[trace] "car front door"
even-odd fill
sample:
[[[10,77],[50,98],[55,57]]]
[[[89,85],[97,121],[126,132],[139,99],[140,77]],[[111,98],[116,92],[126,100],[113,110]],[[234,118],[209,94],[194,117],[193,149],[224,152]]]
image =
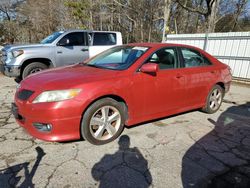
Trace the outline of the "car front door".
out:
[[[88,58],[89,58],[89,50],[88,43],[85,32],[79,32],[81,31],[77,32],[74,32],[66,34],[57,44],[56,51],[56,61],[58,66],[62,66],[67,65],[74,64],[82,62]]]
[[[147,62],[152,63],[157,63],[159,66],[159,71],[154,75],[149,74],[141,72],[135,73],[134,86],[136,90],[140,91],[140,101],[138,101],[138,96],[135,102],[140,103],[140,108],[138,111],[137,116],[148,116],[152,115],[157,117],[157,114],[164,114],[168,115],[173,114],[181,111],[185,106],[186,93],[185,84],[186,79],[179,68],[179,62],[176,48],[164,48],[157,51],[149,58]]]

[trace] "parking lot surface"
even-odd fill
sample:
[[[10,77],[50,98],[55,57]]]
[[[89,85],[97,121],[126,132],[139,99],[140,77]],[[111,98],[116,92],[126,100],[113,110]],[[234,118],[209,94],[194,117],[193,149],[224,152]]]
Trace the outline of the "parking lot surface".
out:
[[[17,84],[11,79],[0,75],[0,187],[62,187],[66,188],[75,187],[153,187],[161,188],[188,187],[250,187],[250,87],[233,84],[230,91],[226,96],[220,110],[214,114],[206,114],[199,111],[194,111],[124,129],[121,137],[111,143],[100,146],[94,146],[85,141],[77,141],[62,143],[54,143],[37,140],[28,135],[22,128],[18,126],[10,112],[10,107]]]

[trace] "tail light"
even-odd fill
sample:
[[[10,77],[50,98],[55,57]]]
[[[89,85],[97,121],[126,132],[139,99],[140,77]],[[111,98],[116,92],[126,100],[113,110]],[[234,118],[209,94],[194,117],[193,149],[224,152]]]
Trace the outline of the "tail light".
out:
[[[227,68],[231,75],[232,75],[232,70],[230,66],[227,66]]]

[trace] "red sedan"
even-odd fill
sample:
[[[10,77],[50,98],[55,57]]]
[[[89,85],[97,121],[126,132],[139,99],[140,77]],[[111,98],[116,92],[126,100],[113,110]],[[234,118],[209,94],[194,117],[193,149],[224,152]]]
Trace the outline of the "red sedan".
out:
[[[130,126],[143,122],[176,114],[194,109],[201,109],[208,113],[213,113],[217,111],[221,105],[224,94],[229,90],[231,79],[230,68],[207,53],[192,46],[172,44],[161,44],[145,43],[143,44],[132,44],[114,47],[83,63],[71,66],[46,71],[32,75],[22,81],[15,95],[15,101],[12,105],[12,111],[18,123],[22,126],[33,136],[40,139],[48,141],[62,141],[78,139],[82,136],[85,139],[94,144],[105,144],[117,138],[121,133],[125,125]]]

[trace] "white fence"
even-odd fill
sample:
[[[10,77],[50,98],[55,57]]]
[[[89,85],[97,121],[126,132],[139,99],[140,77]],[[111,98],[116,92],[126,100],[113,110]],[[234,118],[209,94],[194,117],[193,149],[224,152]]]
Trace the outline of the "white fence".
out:
[[[206,51],[217,58],[224,63],[230,66],[233,72],[234,79],[238,79],[243,80],[250,81],[250,32],[232,32],[230,33],[220,33],[198,34],[175,34],[167,35],[166,40],[169,43],[186,44],[198,47]]]

